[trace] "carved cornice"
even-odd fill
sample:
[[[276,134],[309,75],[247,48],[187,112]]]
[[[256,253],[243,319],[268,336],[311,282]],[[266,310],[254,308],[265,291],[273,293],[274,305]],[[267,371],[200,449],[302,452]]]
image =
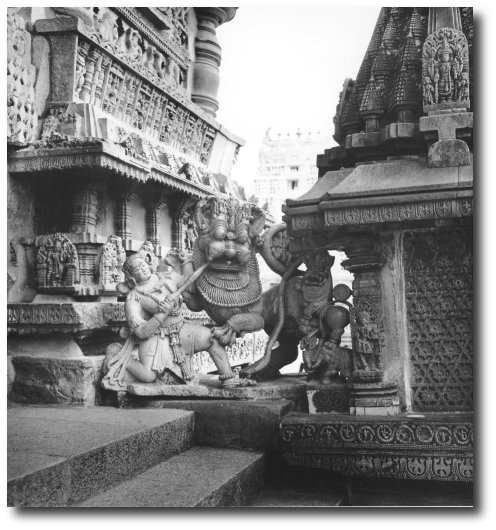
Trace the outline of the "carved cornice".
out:
[[[283,421],[280,433],[283,457],[285,461],[293,465],[323,469],[353,476],[369,477],[463,481],[471,481],[473,472],[473,431],[472,422],[467,418],[436,420],[423,419],[419,420],[402,419],[390,420],[383,418],[374,420],[332,419],[310,421],[299,421],[295,418],[289,418]]]
[[[423,200],[418,198],[409,202],[390,204],[392,203],[369,205],[361,205],[342,207],[337,206],[337,201],[325,201],[315,208],[315,213],[293,213],[289,207],[286,214],[291,224],[292,233],[300,231],[317,230],[324,228],[337,228],[351,225],[355,226],[375,224],[398,223],[403,223],[419,221],[430,221],[473,216],[473,209],[472,192],[469,190],[446,194],[446,198],[434,200],[427,198]]]
[[[141,161],[131,157],[124,156],[117,158],[118,154],[113,147],[103,142],[97,146],[93,145],[77,148],[70,147],[66,148],[42,149],[18,151],[10,156],[8,164],[8,171],[13,174],[34,174],[44,172],[90,169],[92,170],[101,169],[128,179],[136,180],[142,183],[154,181],[166,187],[195,197],[202,198],[212,195],[224,196],[208,186],[199,183],[193,182],[172,174],[163,165],[153,162]]]

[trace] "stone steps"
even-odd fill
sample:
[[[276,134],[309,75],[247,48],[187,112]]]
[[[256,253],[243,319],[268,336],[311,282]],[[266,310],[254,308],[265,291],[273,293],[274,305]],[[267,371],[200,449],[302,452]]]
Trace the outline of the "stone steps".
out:
[[[247,506],[262,489],[264,480],[264,456],[262,452],[204,447],[194,447],[146,471],[130,480],[125,481],[81,503],[78,507],[147,507],[214,507]]]
[[[140,473],[191,447],[194,442],[194,412],[175,410],[124,410],[105,407],[85,408],[66,406],[31,406],[15,405],[8,409],[8,506],[50,507],[75,505],[100,491]]]

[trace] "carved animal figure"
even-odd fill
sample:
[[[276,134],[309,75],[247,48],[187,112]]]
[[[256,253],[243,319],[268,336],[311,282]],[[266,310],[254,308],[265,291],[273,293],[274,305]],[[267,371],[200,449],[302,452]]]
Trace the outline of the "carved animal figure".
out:
[[[193,247],[192,266],[196,270],[206,263],[211,265],[188,291],[183,293],[183,298],[188,308],[193,311],[205,310],[218,325],[214,330],[214,335],[222,345],[230,345],[234,343],[237,335],[262,329],[264,321],[262,315],[263,306],[261,282],[254,243],[263,231],[265,223],[265,216],[259,208],[241,204],[233,199],[221,199],[214,197],[200,201],[196,207],[194,217],[198,235]]]
[[[222,345],[232,345],[238,337],[247,332],[257,331],[263,328],[270,336],[265,355],[257,363],[242,370],[241,375],[265,379],[278,378],[280,368],[297,359],[299,340],[309,332],[308,326],[314,313],[332,299],[332,278],[329,271],[334,259],[325,251],[295,260],[287,252],[287,238],[284,234],[285,224],[270,228],[261,238],[266,220],[263,210],[254,205],[242,204],[235,200],[211,197],[198,203],[195,210],[194,218],[198,236],[193,246],[192,267],[197,270],[207,262],[210,266],[182,296],[187,306],[192,311],[205,310],[217,325],[212,332]],[[282,276],[280,285],[262,293],[258,263],[256,257],[258,250],[271,267]],[[302,279],[296,269],[306,259],[308,268],[306,275]]]

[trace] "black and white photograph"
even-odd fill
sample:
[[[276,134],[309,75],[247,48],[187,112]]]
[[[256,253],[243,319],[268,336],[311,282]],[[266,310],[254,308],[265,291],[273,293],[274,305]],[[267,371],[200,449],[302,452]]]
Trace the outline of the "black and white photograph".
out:
[[[473,410],[482,410],[482,377],[491,348],[483,342],[473,288],[483,290],[474,258],[474,216],[474,167],[485,173],[474,160],[474,104],[482,109],[478,54],[491,56],[477,36],[478,7],[384,6],[376,4],[249,4],[232,7],[134,5],[85,7],[21,5],[5,8],[7,88],[5,212],[6,314],[7,507],[12,518],[34,526],[33,513],[65,514],[66,524],[80,515],[55,508],[100,509],[153,509],[166,522],[168,514],[193,513],[230,513],[231,525],[245,516],[287,512],[317,514],[329,524],[336,515],[367,508],[451,508],[447,513],[476,514],[481,487],[474,487],[488,471],[479,451],[474,473],[474,452],[482,427]]]

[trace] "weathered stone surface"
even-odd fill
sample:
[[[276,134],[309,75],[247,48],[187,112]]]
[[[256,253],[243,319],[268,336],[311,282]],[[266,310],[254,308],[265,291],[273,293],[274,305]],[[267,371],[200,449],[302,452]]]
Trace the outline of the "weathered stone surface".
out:
[[[470,165],[470,152],[468,146],[464,141],[457,139],[449,139],[436,142],[430,147],[428,155],[428,161],[429,167],[436,168],[463,166],[467,166]]]
[[[83,507],[133,507],[137,508],[168,507],[223,507],[248,505],[263,486],[264,468],[263,453],[203,447],[194,447],[152,468],[136,477],[91,498],[78,506]]]
[[[203,398],[237,400],[260,400],[281,399],[281,398],[298,401],[304,397],[305,391],[305,382],[303,377],[282,377],[274,381],[266,382],[259,382],[254,386],[223,388],[218,376],[202,375],[200,379],[200,385],[175,385],[130,383],[127,388],[128,393],[138,396],[158,396],[178,398]]]
[[[15,401],[25,403],[69,403],[85,405],[93,405],[98,398],[98,391],[97,386],[101,378],[101,370],[103,362],[103,356],[89,357],[55,358],[40,356],[21,355],[12,357],[12,362],[15,372],[15,378],[12,386],[11,397]]]
[[[340,494],[322,491],[320,483],[318,488],[300,488],[294,487],[288,488],[284,487],[280,488],[269,487],[265,488],[259,496],[255,499],[251,505],[253,507],[281,508],[284,507],[290,508],[307,507],[333,507],[342,506],[344,502],[344,495]]]
[[[277,449],[279,424],[284,415],[292,410],[292,403],[287,399],[247,401],[219,401],[215,400],[203,401],[194,400],[174,401],[162,401],[156,400],[145,403],[141,406],[190,410],[195,412],[195,440],[199,444],[219,447],[262,450]]]
[[[193,439],[193,414],[185,411],[121,410],[110,408],[93,408],[22,406],[18,405],[10,408],[8,414],[8,500],[9,506],[65,506],[84,499],[101,489],[132,476],[189,447]]]

